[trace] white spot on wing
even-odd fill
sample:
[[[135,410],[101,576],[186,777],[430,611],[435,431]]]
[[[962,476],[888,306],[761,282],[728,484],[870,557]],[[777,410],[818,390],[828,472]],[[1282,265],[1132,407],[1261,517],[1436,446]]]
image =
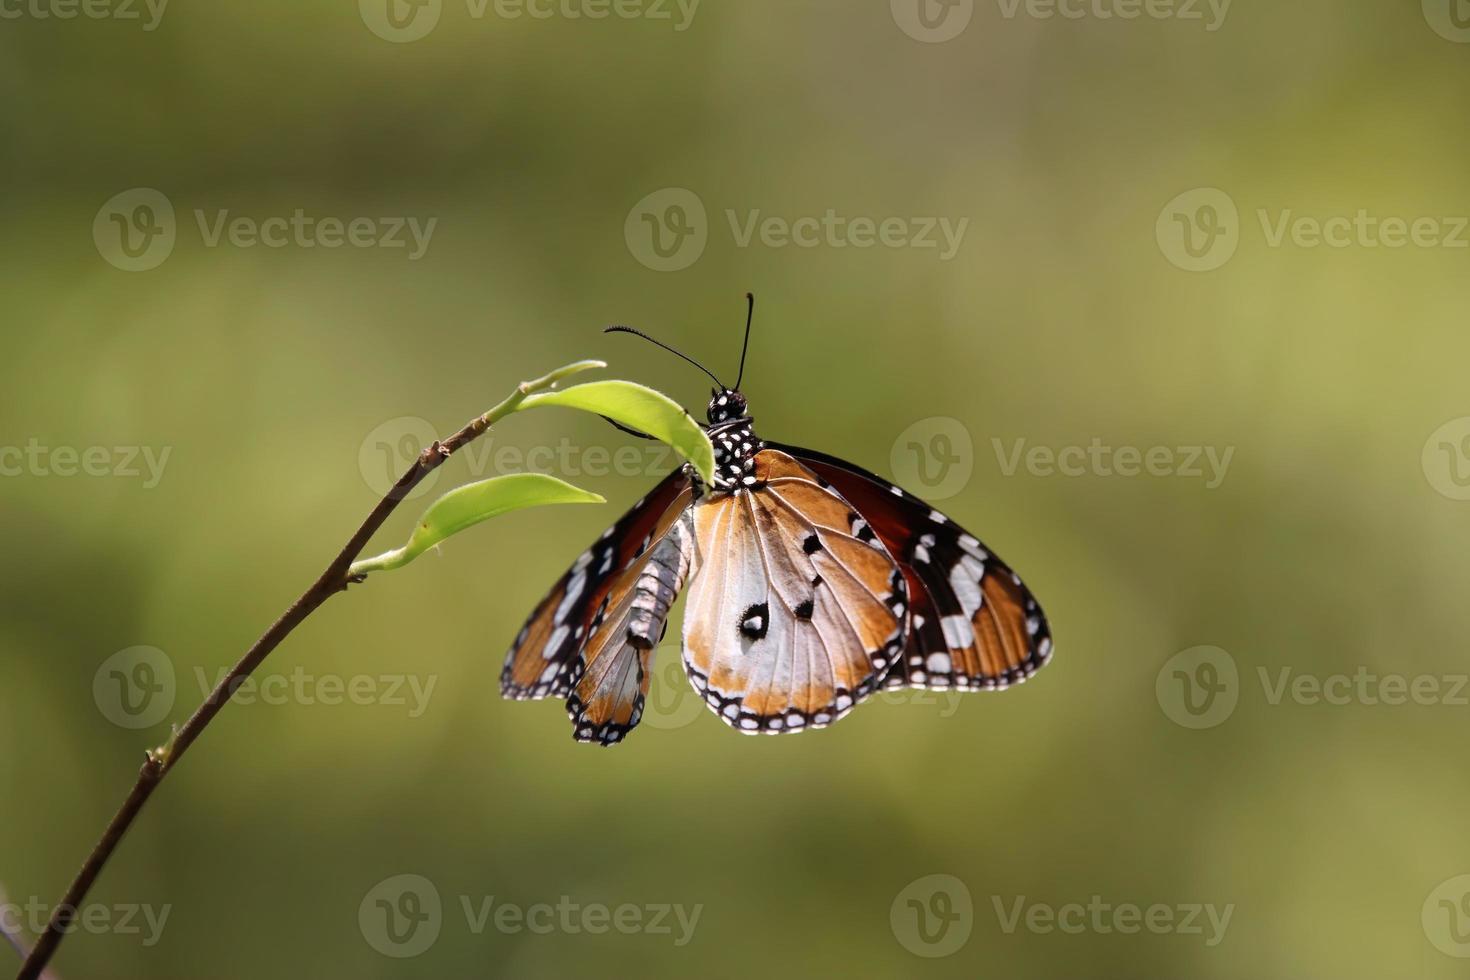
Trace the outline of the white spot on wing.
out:
[[[962,549],[972,556],[983,562],[989,560],[989,555],[980,545],[979,541],[971,535],[965,534],[960,536],[959,540],[959,544]]]
[[[983,596],[979,586],[979,579],[963,560],[951,569],[948,579],[949,583],[959,602],[967,620],[972,619],[983,603]]]
[[[578,571],[569,582],[565,594],[554,615],[554,622],[563,623],[572,606],[585,588],[587,581],[587,577],[585,571]],[[585,563],[579,562],[579,568]]]
[[[946,644],[951,649],[961,649],[971,647],[975,639],[971,622],[967,617],[958,615],[950,615],[942,617],[941,626]]]

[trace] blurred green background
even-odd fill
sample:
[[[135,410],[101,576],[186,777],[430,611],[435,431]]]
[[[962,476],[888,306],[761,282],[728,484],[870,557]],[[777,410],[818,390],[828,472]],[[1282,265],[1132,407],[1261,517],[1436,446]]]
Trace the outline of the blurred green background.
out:
[[[708,381],[670,356],[600,327],[631,322],[733,375],[747,288],[760,298],[745,386],[762,435],[839,454],[926,493],[1022,572],[1052,618],[1057,657],[1033,682],[1008,693],[878,699],[832,729],[795,738],[743,739],[695,703],[666,644],[648,721],[613,751],[573,743],[561,707],[499,700],[501,656],[525,615],[572,558],[671,465],[658,457],[610,467],[599,454],[638,445],[594,419],[557,411],[516,416],[475,449],[443,468],[438,492],[544,447],[571,447],[547,468],[609,497],[609,506],[527,512],[475,529],[419,563],[331,601],[264,666],[291,694],[229,707],[157,795],[89,898],[113,924],[68,938],[55,964],[61,977],[824,976],[1460,977],[1470,950],[1464,671],[1467,388],[1466,86],[1470,11],[1442,2],[1079,6],[902,0],[669,4],[559,0],[547,16],[464,0],[170,4],[155,21],[143,5],[60,19],[66,0],[25,0],[0,19],[5,356],[0,357],[0,604],[0,877],[11,911],[55,901],[130,785],[139,761],[333,555],[427,432],[453,430],[526,378],[586,356],[703,410]],[[247,245],[249,228],[295,214],[369,220],[358,244]],[[1167,451],[1151,476],[1089,461],[1068,476],[1014,450],[1058,453],[1094,442]],[[752,220],[824,217],[844,218],[807,248],[744,230]],[[494,909],[575,908],[547,934],[495,924]],[[408,219],[435,225],[423,251],[366,244]],[[1221,480],[1190,474],[1189,447],[1233,453]],[[921,242],[940,219],[964,230],[953,256]],[[428,496],[402,509],[376,544],[397,545]],[[1393,706],[1390,673],[1436,694]],[[628,904],[644,929],[587,929]],[[1125,934],[1128,904],[1173,924]],[[322,703],[357,676],[374,692],[357,703]],[[700,910],[690,936],[672,913],[653,929],[657,905]],[[892,219],[888,244],[863,247],[862,223]],[[1430,219],[1410,242],[1371,221]],[[129,715],[116,678],[145,681]],[[245,231],[212,240],[222,210]],[[1350,217],[1327,245],[1311,226]],[[1217,935],[1197,905],[1231,917]]]

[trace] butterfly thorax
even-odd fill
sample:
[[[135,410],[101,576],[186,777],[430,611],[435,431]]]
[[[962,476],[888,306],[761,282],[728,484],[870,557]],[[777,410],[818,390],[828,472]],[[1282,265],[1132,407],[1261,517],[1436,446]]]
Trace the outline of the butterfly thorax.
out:
[[[718,493],[727,493],[755,485],[754,460],[763,445],[755,434],[745,397],[738,391],[725,389],[713,393],[707,412],[709,422],[707,432],[714,448],[715,469],[713,490]]]

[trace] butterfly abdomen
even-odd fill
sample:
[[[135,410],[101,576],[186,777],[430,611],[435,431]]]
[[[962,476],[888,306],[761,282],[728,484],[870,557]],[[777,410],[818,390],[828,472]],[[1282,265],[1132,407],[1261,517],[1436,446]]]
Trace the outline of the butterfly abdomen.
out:
[[[689,572],[693,547],[689,516],[685,514],[672,528],[669,534],[656,547],[635,584],[627,628],[627,641],[639,649],[650,650],[659,642],[672,605],[682,590]]]

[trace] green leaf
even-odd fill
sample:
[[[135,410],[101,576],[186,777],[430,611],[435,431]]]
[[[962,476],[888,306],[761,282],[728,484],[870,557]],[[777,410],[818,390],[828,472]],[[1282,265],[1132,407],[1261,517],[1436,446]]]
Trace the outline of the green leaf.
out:
[[[462,486],[445,494],[428,508],[405,546],[370,559],[359,560],[350,567],[349,576],[356,576],[403,567],[423,553],[456,533],[495,516],[535,506],[574,503],[604,503],[604,497],[580,489],[554,477],[540,474],[511,474]]]
[[[517,406],[517,410],[546,406],[569,407],[599,414],[659,439],[677,450],[695,466],[707,485],[713,482],[714,461],[713,446],[702,428],[677,402],[654,390],[634,383],[620,380],[606,380],[529,395]]]

